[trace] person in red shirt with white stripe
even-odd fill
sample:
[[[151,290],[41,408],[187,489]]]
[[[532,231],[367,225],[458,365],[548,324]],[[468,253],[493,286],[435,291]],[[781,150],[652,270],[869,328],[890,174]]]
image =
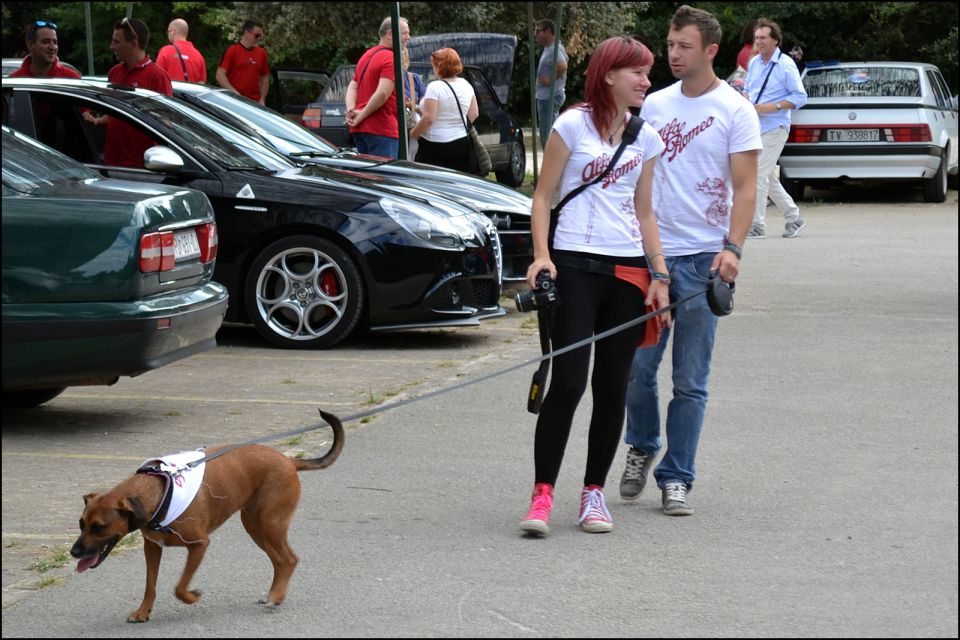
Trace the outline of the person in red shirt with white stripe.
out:
[[[108,71],[108,79],[111,83],[152,90],[172,97],[172,86],[170,78],[166,72],[150,59],[145,50],[149,37],[149,30],[144,22],[134,18],[125,18],[115,24],[110,48],[121,62]],[[143,153],[150,147],[156,144],[154,140],[133,125],[119,119],[105,115],[95,116],[91,111],[84,111],[83,116],[86,121],[98,125],[107,124],[106,142],[103,161],[107,165],[143,168]]]
[[[57,25],[51,21],[37,20],[31,24],[26,34],[26,48],[29,53],[24,59],[21,67],[12,73],[9,77],[73,78],[80,78],[80,74],[74,70],[60,63],[58,59],[58,48]]]

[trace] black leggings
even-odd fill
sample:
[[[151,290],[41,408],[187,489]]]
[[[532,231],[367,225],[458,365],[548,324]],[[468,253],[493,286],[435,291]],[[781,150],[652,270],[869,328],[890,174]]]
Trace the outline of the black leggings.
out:
[[[560,302],[556,309],[551,345],[556,350],[644,315],[644,295],[638,287],[615,277],[558,265],[557,286]],[[642,323],[595,343],[595,354],[592,378],[593,410],[590,424],[584,485],[604,485],[618,447],[624,421],[626,388],[633,356],[644,327]],[[553,359],[552,377],[538,417],[535,439],[535,482],[556,484],[575,411],[586,388],[590,357],[590,346],[585,346]],[[643,260],[616,259],[619,263],[629,266],[646,266]]]

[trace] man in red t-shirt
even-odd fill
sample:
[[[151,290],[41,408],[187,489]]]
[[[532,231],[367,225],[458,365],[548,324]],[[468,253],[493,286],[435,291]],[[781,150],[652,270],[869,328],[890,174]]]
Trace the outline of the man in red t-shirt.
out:
[[[392,23],[389,17],[380,24],[379,34],[380,40],[378,45],[366,51],[358,62],[353,78],[348,86],[345,98],[347,123],[357,150],[361,153],[396,158],[399,152],[399,132],[395,88]],[[405,47],[410,38],[410,29],[406,19],[400,18],[399,23],[401,44]]]
[[[26,34],[26,48],[29,53],[24,59],[20,68],[10,74],[11,77],[80,78],[80,74],[60,63],[57,56],[58,48],[57,25],[51,21],[36,20],[29,28]]]
[[[146,89],[172,96],[172,86],[169,76],[144,52],[149,38],[149,31],[144,22],[134,18],[125,18],[115,24],[110,48],[121,62],[108,71],[108,80],[112,83]],[[86,110],[83,114],[84,119],[92,124],[107,125],[106,141],[103,160],[106,165],[143,168],[143,153],[157,142],[130,123],[106,115],[94,116],[92,112]]]
[[[207,82],[207,72],[205,60],[201,54],[187,38],[189,26],[185,20],[178,18],[170,22],[167,32],[168,39],[171,44],[161,47],[155,63],[165,70],[172,81],[185,81],[203,84]]]
[[[267,53],[259,44],[264,35],[263,26],[258,22],[249,19],[243,26],[240,42],[231,45],[224,54],[219,64],[216,74],[217,83],[222,87],[265,105],[265,101],[269,86],[269,66]]]

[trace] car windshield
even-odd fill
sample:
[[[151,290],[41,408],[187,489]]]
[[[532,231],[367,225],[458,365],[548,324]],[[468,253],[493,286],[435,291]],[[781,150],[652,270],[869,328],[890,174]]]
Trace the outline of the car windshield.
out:
[[[263,169],[271,171],[284,171],[298,166],[280,155],[246,136],[237,130],[199,112],[185,103],[167,96],[152,96],[137,99],[135,103],[138,110],[150,115],[172,129],[192,148],[230,169]]]
[[[243,121],[250,127],[269,140],[278,149],[285,153],[314,152],[334,154],[337,149],[319,138],[308,130],[252,100],[235,94],[222,91],[211,91],[200,96],[203,101]]]
[[[25,193],[33,193],[44,188],[60,183],[96,179],[101,177],[77,162],[29,138],[4,129],[2,147],[2,183],[9,188]]]
[[[909,68],[873,66],[874,67],[849,67],[839,68],[807,69],[803,82],[809,98],[832,97],[919,97],[921,93],[919,73],[917,69]]]

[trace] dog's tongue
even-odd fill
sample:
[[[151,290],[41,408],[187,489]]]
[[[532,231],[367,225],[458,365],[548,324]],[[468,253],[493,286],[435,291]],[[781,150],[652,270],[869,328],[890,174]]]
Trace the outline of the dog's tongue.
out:
[[[79,561],[76,569],[77,573],[81,573],[85,571],[89,568],[96,564],[96,563],[99,558],[99,554],[95,554],[95,555],[85,558]]]

